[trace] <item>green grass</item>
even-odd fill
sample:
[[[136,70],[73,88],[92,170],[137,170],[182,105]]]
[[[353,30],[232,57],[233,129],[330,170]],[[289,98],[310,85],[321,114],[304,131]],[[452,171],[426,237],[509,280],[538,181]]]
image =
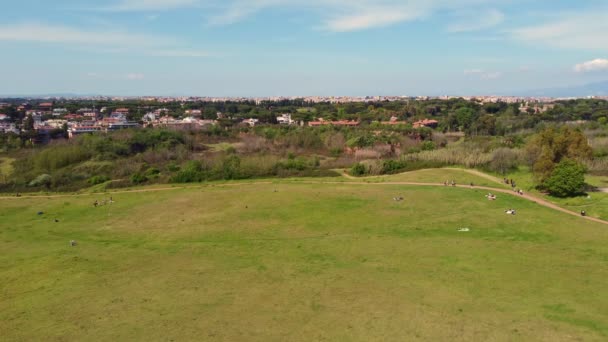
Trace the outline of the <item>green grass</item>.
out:
[[[223,152],[228,150],[229,148],[234,147],[234,144],[223,142],[224,143],[211,144],[205,145],[213,152]]]
[[[532,174],[528,168],[522,167],[517,171],[509,173],[505,177],[516,180],[517,186],[525,190],[554,203],[564,208],[577,212],[585,210],[589,216],[595,217],[608,220],[608,193],[593,192],[586,195],[570,198],[558,198],[542,194],[536,190]],[[590,185],[601,188],[608,188],[608,177],[602,176],[586,175],[586,182]]]
[[[13,171],[13,164],[15,160],[12,158],[4,157],[0,157],[0,179],[1,181],[4,177],[8,177]]]
[[[93,340],[97,341],[142,340],[304,341],[319,340],[428,340],[600,341],[608,339],[608,292],[604,289],[608,274],[608,234],[605,226],[560,213],[513,196],[503,196],[496,202],[485,201],[482,190],[396,186],[383,184],[300,184],[295,181],[281,181],[268,184],[213,185],[154,192],[113,194],[115,204],[94,208],[91,203],[102,195],[53,198],[0,199],[0,332],[3,340]],[[506,216],[503,209],[518,208],[518,216]],[[405,202],[393,202],[394,196],[405,196]],[[78,240],[78,247],[67,246],[71,239]],[[469,226],[469,234],[456,231]]]

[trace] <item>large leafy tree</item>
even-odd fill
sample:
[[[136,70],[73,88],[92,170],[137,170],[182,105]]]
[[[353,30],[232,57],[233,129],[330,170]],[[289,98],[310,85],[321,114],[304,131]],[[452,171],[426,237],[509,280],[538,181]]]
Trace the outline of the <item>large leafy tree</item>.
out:
[[[592,150],[585,135],[580,130],[564,127],[559,130],[551,128],[544,130],[532,138],[529,142],[526,148],[529,162],[531,166],[537,181],[542,187],[546,181],[550,177],[556,165],[565,159],[571,159],[579,162],[593,158]]]
[[[545,186],[552,196],[563,197],[573,196],[579,194],[584,190],[585,182],[585,167],[577,162],[570,159],[563,159],[554,169],[549,177],[545,182]]]

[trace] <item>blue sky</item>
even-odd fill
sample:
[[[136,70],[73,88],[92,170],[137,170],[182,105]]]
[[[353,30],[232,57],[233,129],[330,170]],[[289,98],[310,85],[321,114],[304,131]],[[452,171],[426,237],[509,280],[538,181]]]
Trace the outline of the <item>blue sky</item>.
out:
[[[68,92],[83,94],[134,95],[267,96],[290,95],[475,95],[515,93],[524,90],[578,85],[608,79],[608,0],[258,0],[22,0],[5,2],[0,13],[0,94],[35,94]]]

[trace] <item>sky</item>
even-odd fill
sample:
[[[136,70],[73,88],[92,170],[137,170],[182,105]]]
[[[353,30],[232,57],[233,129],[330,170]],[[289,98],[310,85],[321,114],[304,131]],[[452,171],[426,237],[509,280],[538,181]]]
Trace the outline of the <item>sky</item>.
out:
[[[4,0],[0,17],[0,95],[21,95],[69,93],[80,94],[140,96],[263,96],[470,95],[515,94],[525,90],[567,87],[608,80],[608,0],[257,0]]]

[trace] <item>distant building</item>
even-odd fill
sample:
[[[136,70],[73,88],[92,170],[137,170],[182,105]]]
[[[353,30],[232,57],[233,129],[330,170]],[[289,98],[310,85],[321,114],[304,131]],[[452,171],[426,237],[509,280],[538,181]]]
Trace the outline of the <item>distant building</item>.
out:
[[[258,122],[259,124],[259,119],[249,118],[251,119],[247,119],[242,122],[246,124],[247,124],[251,127],[254,127]]]
[[[129,114],[129,109],[125,108],[119,108],[114,111],[116,113],[124,114],[125,115]]]
[[[17,129],[15,124],[14,123],[4,122],[0,122],[0,132],[5,133],[9,133],[20,134],[19,129]]]
[[[416,128],[420,128],[424,127],[435,128],[437,127],[439,123],[437,120],[432,120],[424,119],[413,123],[413,127]]]
[[[133,122],[119,122],[115,123],[110,123],[107,128],[107,131],[112,131],[125,129],[140,128],[141,126],[140,124]]]
[[[53,106],[53,103],[51,102],[46,102],[44,103],[40,103],[38,106],[38,107],[40,110],[50,112]]]
[[[75,126],[68,129],[68,135],[70,139],[74,138],[78,135],[94,133],[103,132],[104,128],[100,126]]]
[[[291,114],[287,113],[288,114],[282,114],[276,118],[278,123],[282,125],[292,125],[296,123],[294,120],[292,120]]]
[[[198,117],[202,116],[202,110],[198,109],[190,109],[185,111],[185,115],[189,116]]]
[[[64,115],[68,113],[68,110],[65,108],[54,108],[52,114],[54,116],[59,116]]]

